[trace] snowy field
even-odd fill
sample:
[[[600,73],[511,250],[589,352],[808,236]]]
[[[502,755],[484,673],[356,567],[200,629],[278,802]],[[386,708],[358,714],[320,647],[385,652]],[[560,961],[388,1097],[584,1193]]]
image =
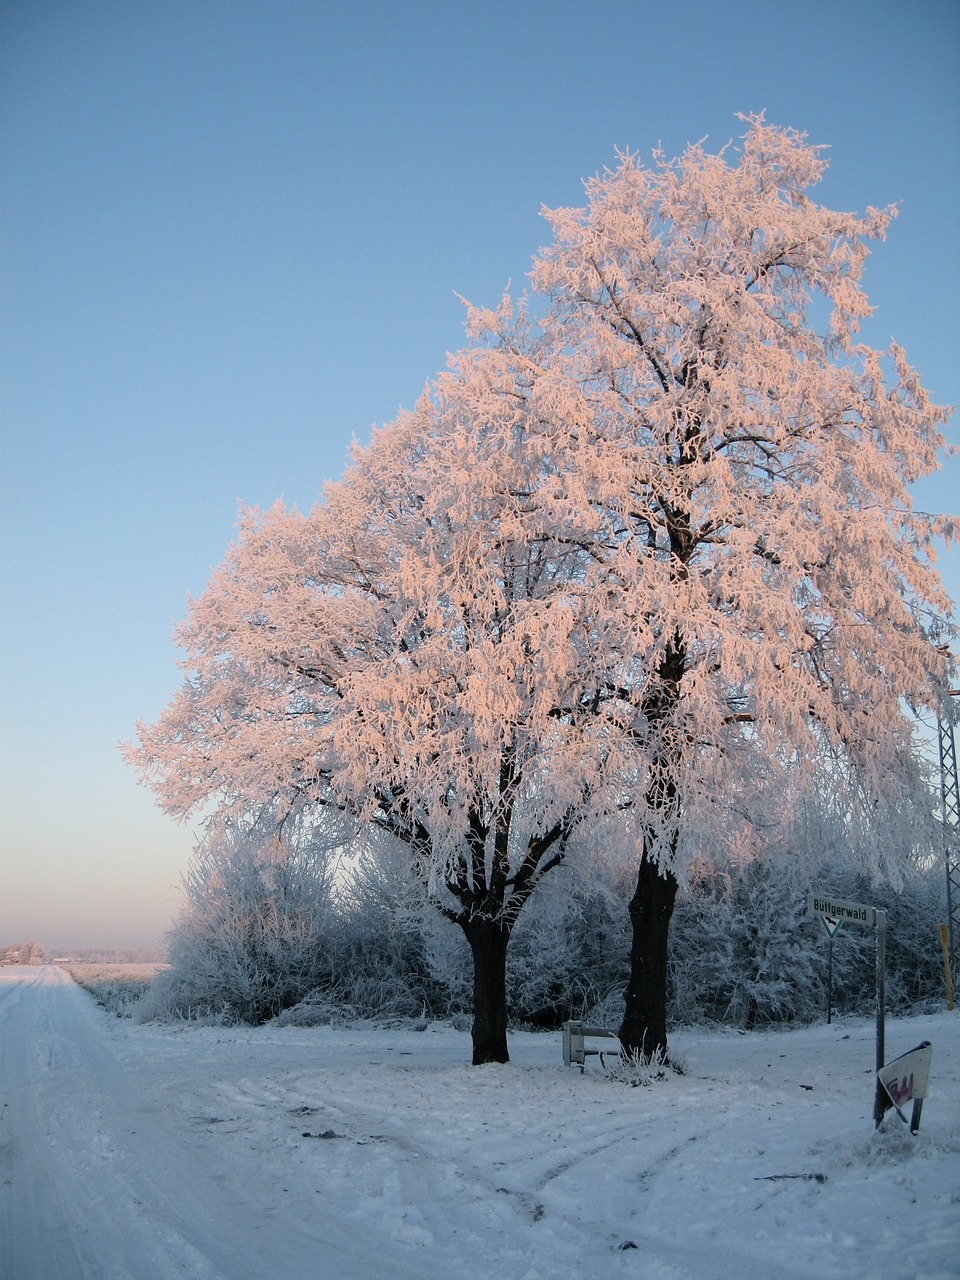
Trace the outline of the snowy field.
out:
[[[831,1280],[954,1280],[960,1273],[960,1013],[887,1021],[888,1060],[928,1038],[935,1047],[930,1087],[917,1137],[891,1111],[877,1133],[872,1122],[873,1022],[860,1020],[787,1032],[676,1031],[671,1042],[685,1073],[641,1089],[613,1082],[592,1059],[585,1074],[562,1066],[560,1035],[514,1034],[509,1066],[471,1068],[469,1035],[440,1025],[417,1030],[298,1028],[231,1029],[142,1027],[110,1017],[60,969],[0,969],[0,1061],[3,1094],[0,1139],[0,1274],[6,1280],[201,1278],[410,1277],[459,1280],[623,1276],[647,1280]]]

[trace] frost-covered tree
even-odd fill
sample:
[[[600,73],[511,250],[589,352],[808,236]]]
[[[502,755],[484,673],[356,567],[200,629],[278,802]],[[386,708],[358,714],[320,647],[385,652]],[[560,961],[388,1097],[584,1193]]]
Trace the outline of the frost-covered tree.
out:
[[[582,446],[578,486],[608,513],[611,538],[594,552],[615,592],[621,666],[610,674],[634,733],[639,781],[633,800],[639,840],[631,970],[621,1037],[627,1047],[650,1050],[665,1043],[665,981],[668,926],[688,844],[684,827],[710,794],[723,794],[742,771],[743,751],[802,775],[829,754],[838,760],[869,815],[913,782],[908,704],[942,707],[947,674],[945,618],[951,608],[932,566],[934,533],[953,536],[950,527],[912,511],[907,485],[936,468],[946,410],[934,406],[896,344],[885,354],[858,341],[858,328],[871,312],[860,279],[869,241],[883,237],[894,210],[857,216],[820,207],[808,195],[824,171],[824,159],[802,136],[750,117],[740,145],[711,155],[699,144],[647,168],[630,155],[586,186],[587,206],[546,213],[555,237],[536,262],[532,280],[548,301],[545,332],[554,349],[549,368],[568,390],[557,413]]]
[[[179,631],[190,678],[155,727],[140,726],[140,744],[130,753],[172,814],[185,814],[214,801],[225,811],[272,805],[279,814],[333,805],[403,843],[425,895],[464,932],[474,963],[473,1062],[506,1061],[506,946],[520,912],[543,877],[562,860],[573,832],[601,807],[619,802],[603,776],[611,745],[608,721],[584,695],[596,657],[606,663],[604,632],[617,626],[616,616],[584,603],[596,589],[586,548],[597,538],[595,513],[566,495],[565,439],[557,449],[550,378],[535,378],[535,343],[465,351],[416,406],[354,453],[352,468],[307,517],[277,508],[244,516],[238,541]]]
[[[0,966],[13,965],[42,965],[46,963],[45,952],[42,946],[33,941],[23,943],[14,943],[0,948]]]

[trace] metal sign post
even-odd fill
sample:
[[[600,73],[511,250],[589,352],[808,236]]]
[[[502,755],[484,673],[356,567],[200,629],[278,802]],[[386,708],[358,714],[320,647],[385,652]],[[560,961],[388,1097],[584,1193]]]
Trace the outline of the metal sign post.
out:
[[[876,982],[877,986],[876,1059],[877,1080],[874,1107],[875,1127],[879,1127],[886,1107],[885,1091],[880,1079],[880,1074],[884,1066],[885,1044],[885,954],[886,910],[877,910],[875,914],[876,932]]]
[[[823,914],[819,914],[818,918],[828,938],[828,970],[827,993],[827,1021],[828,1025],[832,1023],[832,998],[833,976],[833,941],[843,924],[842,920]]]
[[[884,1066],[885,1036],[885,953],[886,911],[865,904],[833,899],[824,894],[810,892],[807,901],[807,915],[820,917],[823,927],[831,939],[845,921],[876,927],[876,1063],[877,1079],[874,1103],[874,1124],[879,1125],[887,1105],[885,1091],[879,1079],[879,1073]]]

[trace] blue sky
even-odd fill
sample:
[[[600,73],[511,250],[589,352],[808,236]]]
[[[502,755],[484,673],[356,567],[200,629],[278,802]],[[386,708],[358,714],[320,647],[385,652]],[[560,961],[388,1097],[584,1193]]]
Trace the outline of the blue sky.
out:
[[[161,816],[116,751],[138,718],[154,718],[180,682],[170,632],[229,545],[238,503],[311,505],[324,481],[342,473],[349,443],[409,404],[463,339],[460,296],[491,305],[510,281],[517,291],[547,233],[540,206],[581,203],[583,179],[614,161],[616,148],[675,154],[702,136],[718,147],[738,132],[737,112],[759,111],[832,147],[821,202],[852,211],[899,201],[902,212],[867,264],[866,286],[877,311],[864,336],[876,346],[899,340],[937,401],[959,404],[960,8],[953,0],[815,0],[466,2],[354,3],[7,0],[0,17],[0,302],[2,308],[0,502],[0,942],[33,937],[49,946],[154,943],[171,921],[193,834]],[[960,507],[960,459],[916,494],[918,507],[956,513]],[[960,600],[960,554],[951,551],[943,570],[952,597]]]

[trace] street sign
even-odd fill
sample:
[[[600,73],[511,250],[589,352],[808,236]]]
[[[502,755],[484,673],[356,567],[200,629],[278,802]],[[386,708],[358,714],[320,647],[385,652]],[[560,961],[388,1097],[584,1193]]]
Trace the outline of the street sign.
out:
[[[886,910],[859,903],[833,899],[822,893],[810,892],[807,901],[807,916],[818,916],[831,942],[830,977],[828,981],[828,1022],[830,1018],[832,975],[832,940],[834,934],[845,921],[874,927],[876,934],[876,981],[877,1003],[876,1032],[876,1072],[880,1072],[884,1064]],[[878,1077],[875,1086],[874,1111],[875,1124],[878,1128],[888,1105],[884,1089]],[[915,1114],[918,1123],[919,1102]]]
[[[808,896],[807,904],[808,908],[807,914],[828,917],[839,922],[854,922],[869,926],[876,925],[876,909],[869,905],[834,899],[811,892]]]
[[[917,1047],[882,1067],[878,1072],[878,1080],[903,1120],[907,1120],[900,1109],[902,1105],[912,1100],[914,1104],[912,1121],[910,1127],[913,1133],[918,1132],[922,1102],[928,1085],[932,1056],[932,1044],[925,1040]]]

